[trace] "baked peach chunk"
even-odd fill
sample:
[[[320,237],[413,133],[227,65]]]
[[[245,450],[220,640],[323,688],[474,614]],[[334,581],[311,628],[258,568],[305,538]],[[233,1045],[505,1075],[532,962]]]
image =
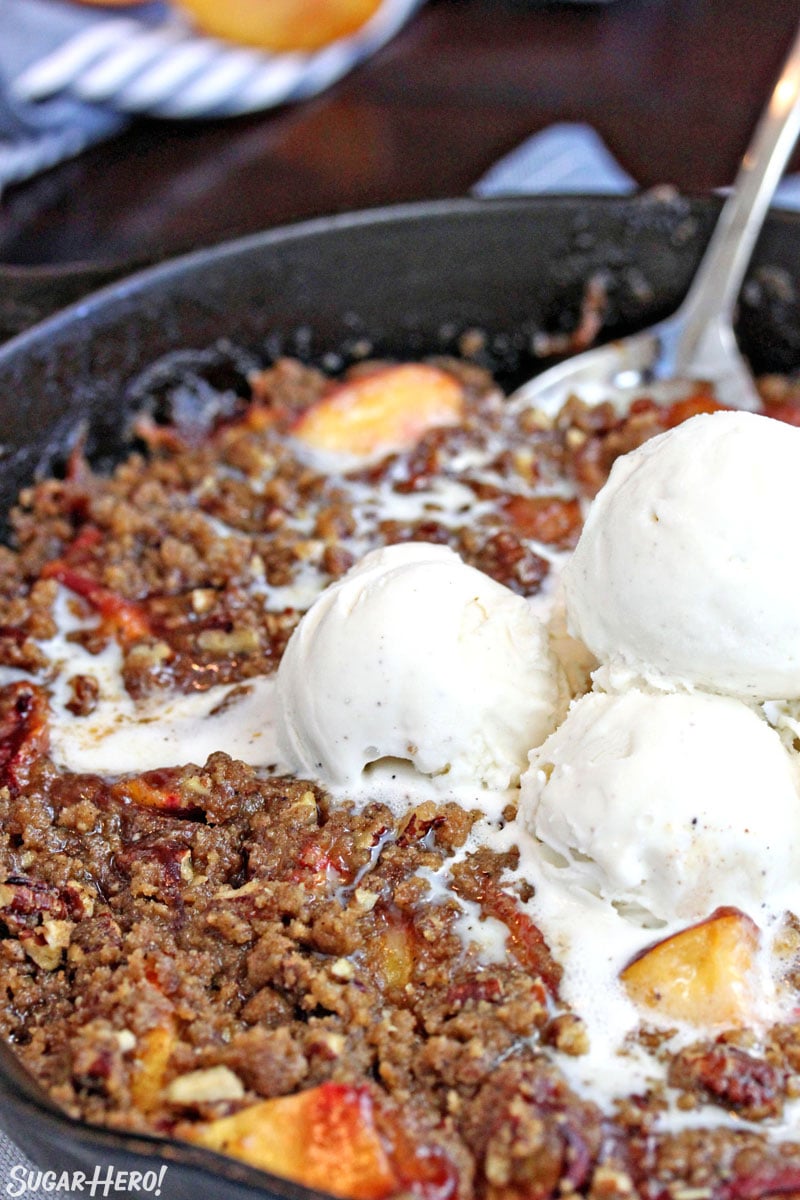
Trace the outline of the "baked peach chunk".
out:
[[[443,370],[426,364],[404,364],[381,368],[335,386],[301,416],[293,429],[294,439],[316,450],[331,454],[370,460],[413,447],[428,431],[438,427],[457,424],[464,416],[464,390],[455,378]]]
[[[206,1147],[244,1160],[266,1171],[351,1200],[381,1200],[397,1189],[398,1180],[375,1125],[372,1103],[367,1089],[338,1083],[327,1083],[297,1094],[270,1099],[243,1109],[235,1114],[206,1123],[186,1127],[182,1132],[187,1138]]]
[[[381,981],[387,990],[394,993],[402,992],[411,981],[413,976],[415,957],[414,935],[411,921],[401,914],[393,915],[385,914],[367,948],[367,957],[370,968]]]
[[[146,1033],[137,1046],[136,1063],[134,1072],[131,1079],[131,1097],[136,1108],[145,1113],[153,1111],[161,1101],[162,1091],[168,1063],[177,1041],[174,1030],[170,1026],[153,1027]]]
[[[379,6],[380,0],[224,0],[179,0],[179,5],[192,14],[200,28],[210,34],[235,42],[280,52],[295,50],[313,50],[339,38],[351,35],[371,17]],[[110,0],[118,4],[124,0]]]
[[[755,996],[755,962],[759,941],[759,928],[746,914],[732,907],[720,907],[703,921],[685,929],[644,950],[621,972],[621,979],[631,999],[639,1006],[653,1010],[663,1017],[702,1026],[732,1027],[750,1024]]]

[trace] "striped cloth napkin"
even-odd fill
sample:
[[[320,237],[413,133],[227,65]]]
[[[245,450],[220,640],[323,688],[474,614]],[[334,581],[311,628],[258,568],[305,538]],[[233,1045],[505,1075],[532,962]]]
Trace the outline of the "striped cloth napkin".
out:
[[[136,113],[165,118],[224,118],[318,95],[387,42],[421,4],[423,0],[384,0],[374,16],[356,33],[313,52],[270,54],[194,34],[187,20],[167,3],[154,2],[123,12],[109,7],[91,8],[61,0],[0,0],[0,189],[31,176],[120,131]]]
[[[491,167],[472,189],[474,195],[484,197],[547,193],[624,194],[636,191],[639,186],[616,161],[595,130],[585,124],[558,123],[528,139]],[[776,191],[773,203],[775,207],[800,209],[800,175],[795,174],[784,178]]]

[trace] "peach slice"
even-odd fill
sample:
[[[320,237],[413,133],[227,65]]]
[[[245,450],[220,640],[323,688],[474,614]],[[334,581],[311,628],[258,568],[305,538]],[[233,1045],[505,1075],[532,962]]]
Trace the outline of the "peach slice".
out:
[[[462,387],[454,377],[435,367],[423,364],[405,364],[382,368],[335,386],[299,418],[293,430],[294,438],[317,451],[369,460],[413,447],[425,433],[435,428],[457,424],[463,418],[464,396]]]
[[[414,963],[413,935],[410,922],[401,918],[392,918],[370,939],[369,954],[370,965],[376,972],[386,989],[391,992],[403,991],[412,979]]]
[[[170,1026],[153,1027],[141,1038],[137,1047],[135,1067],[130,1082],[131,1097],[136,1108],[146,1113],[155,1110],[161,1101],[167,1066],[176,1042],[174,1030]]]
[[[178,0],[179,5],[190,13],[203,31],[232,41],[276,51],[307,50],[318,48],[335,39],[352,34],[370,18],[379,6],[380,0],[224,0]]]
[[[747,915],[735,908],[721,907],[704,920],[677,933],[646,949],[623,970],[620,977],[631,999],[639,1006],[650,1009],[667,1019],[685,1021],[694,1025],[732,1027],[749,1024],[755,997],[755,961],[759,940],[759,928]]]
[[[245,1108],[230,1116],[182,1128],[181,1132],[186,1138],[211,1149],[237,1157],[269,1172],[350,1200],[382,1200],[398,1188],[398,1179],[380,1139],[375,1123],[372,1101],[366,1088],[330,1082],[294,1095],[275,1098]]]

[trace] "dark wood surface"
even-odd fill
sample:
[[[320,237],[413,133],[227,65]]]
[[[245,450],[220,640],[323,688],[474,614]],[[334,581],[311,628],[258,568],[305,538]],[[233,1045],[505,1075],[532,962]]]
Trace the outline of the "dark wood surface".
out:
[[[309,216],[410,200],[465,194],[491,164],[531,134],[561,119],[594,124],[620,162],[645,187],[667,181],[692,194],[728,183],[793,34],[800,10],[797,0],[615,0],[608,4],[534,6],[518,0],[430,0],[391,45],[315,101],[224,122],[136,122],[125,134],[25,184],[10,189],[0,205],[0,262],[25,265],[113,262],[159,256]]]

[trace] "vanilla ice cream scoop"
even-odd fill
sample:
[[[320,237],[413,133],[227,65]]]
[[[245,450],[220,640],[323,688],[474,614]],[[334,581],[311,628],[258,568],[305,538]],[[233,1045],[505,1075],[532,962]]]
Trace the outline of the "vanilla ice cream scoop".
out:
[[[449,548],[408,542],[372,552],[315,602],[291,637],[278,672],[279,742],[292,768],[336,788],[359,788],[366,767],[385,760],[405,760],[446,789],[472,783],[488,789],[504,789],[517,783],[531,746],[539,744],[555,725],[562,694],[560,672],[549,645],[547,632],[526,600],[465,563]]]
[[[569,627],[608,668],[608,678],[641,678],[658,687],[698,687],[731,695],[764,699],[800,697],[800,557],[796,529],[800,467],[800,429],[750,412],[727,412],[694,417],[617,460],[607,483],[595,499],[575,551],[563,574]]]
[[[562,725],[531,754],[529,770],[522,776],[519,819],[538,841],[530,873],[543,870],[579,895],[589,893],[617,907],[623,915],[642,925],[701,920],[720,905],[736,905],[757,920],[764,905],[780,906],[780,894],[797,879],[800,868],[800,804],[794,767],[777,733],[748,706],[737,699],[702,693],[650,693],[634,690],[618,695],[595,692],[575,701]]]

